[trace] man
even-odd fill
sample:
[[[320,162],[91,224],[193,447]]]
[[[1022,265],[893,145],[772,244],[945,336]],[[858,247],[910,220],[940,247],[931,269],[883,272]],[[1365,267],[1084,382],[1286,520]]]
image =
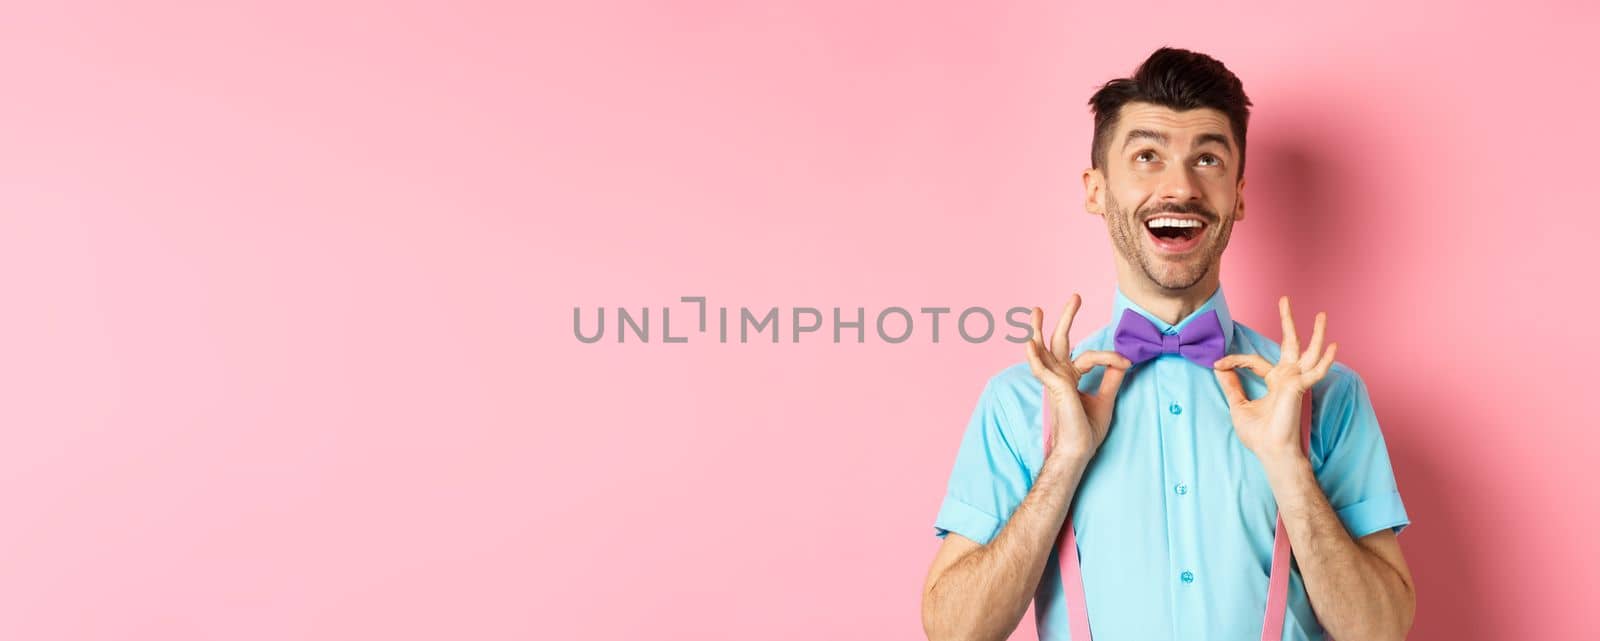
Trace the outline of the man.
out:
[[[1067,340],[1080,299],[1074,294],[1051,336],[1044,336],[1041,310],[1033,309],[1033,340],[1026,344],[1027,360],[990,378],[966,431],[935,526],[942,540],[925,584],[922,618],[928,639],[1005,639],[1035,598],[1040,638],[1055,641],[1090,631],[1095,641],[1317,639],[1384,641],[1404,638],[1414,618],[1415,589],[1395,537],[1409,523],[1365,385],[1353,370],[1333,361],[1336,345],[1323,346],[1326,316],[1318,313],[1310,339],[1301,345],[1286,297],[1279,301],[1283,338],[1277,343],[1231,318],[1220,282],[1220,262],[1234,223],[1245,219],[1243,171],[1249,102],[1236,75],[1208,55],[1163,47],[1127,78],[1110,81],[1089,100],[1096,117],[1090,168],[1083,173],[1087,211],[1104,218],[1115,250],[1117,285],[1112,322],[1073,347]],[[1309,446],[1302,441],[1302,395],[1312,396]],[[1283,546],[1281,572],[1274,570],[1275,543]]]

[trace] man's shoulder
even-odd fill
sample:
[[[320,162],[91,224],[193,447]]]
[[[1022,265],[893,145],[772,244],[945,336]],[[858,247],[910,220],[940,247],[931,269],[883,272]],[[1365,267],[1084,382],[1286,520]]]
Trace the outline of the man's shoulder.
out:
[[[980,401],[992,410],[1002,412],[1008,423],[1036,428],[1043,385],[1034,375],[1030,365],[1025,359],[1004,367],[987,378]],[[1075,358],[1084,351],[1110,349],[1106,342],[1110,326],[1100,328],[1072,346],[1072,353]]]
[[[986,381],[983,391],[984,402],[989,403],[998,402],[1016,404],[1016,402],[1042,393],[1042,385],[1033,374],[1029,364],[1025,361],[1009,365],[990,376]]]

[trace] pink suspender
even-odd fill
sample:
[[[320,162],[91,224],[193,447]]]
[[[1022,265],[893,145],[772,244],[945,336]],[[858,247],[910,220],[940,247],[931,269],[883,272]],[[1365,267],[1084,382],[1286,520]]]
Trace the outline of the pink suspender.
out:
[[[1074,527],[1070,511],[1059,538],[1058,557],[1069,618],[1071,641],[1092,641]],[[1290,573],[1290,542],[1280,513],[1277,518],[1266,608],[1261,637],[1262,641],[1280,640],[1286,613]],[[1054,424],[1053,409],[1046,389],[1041,398],[1043,443],[1046,456],[1050,452]],[[1309,390],[1303,402],[1302,446],[1309,451],[1312,401]]]

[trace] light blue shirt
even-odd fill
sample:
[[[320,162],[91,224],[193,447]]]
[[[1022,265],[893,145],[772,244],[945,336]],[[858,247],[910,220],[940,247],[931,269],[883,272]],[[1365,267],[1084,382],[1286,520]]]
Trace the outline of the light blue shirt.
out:
[[[1277,513],[1276,502],[1259,461],[1235,436],[1225,398],[1213,372],[1169,353],[1133,367],[1122,382],[1109,435],[1092,460],[1076,492],[1073,509],[1089,618],[1095,641],[1147,641],[1167,639],[1235,641],[1258,638],[1265,609]],[[984,545],[992,541],[1027,494],[1043,463],[1039,382],[1024,362],[1001,371],[987,382],[966,429],[935,525],[939,537],[953,531]],[[1389,528],[1398,533],[1409,523],[1365,384],[1355,372],[1338,361],[1312,391],[1313,425],[1309,458],[1321,488],[1352,538]],[[1116,291],[1112,321],[1073,347],[1074,358],[1086,350],[1112,350],[1116,319],[1130,308],[1150,319],[1164,334],[1173,334],[1208,310],[1216,309],[1230,354],[1253,353],[1277,363],[1279,344],[1231,318],[1220,286],[1210,299],[1177,325],[1167,324]],[[1070,639],[1056,549],[1052,553],[1035,597],[1040,639],[1051,641]],[[1325,633],[1315,618],[1295,562],[1282,638],[1288,640],[1323,639]],[[1250,399],[1265,394],[1265,383],[1243,368],[1239,376]],[[1080,390],[1097,390],[1104,368],[1096,368],[1080,380]]]

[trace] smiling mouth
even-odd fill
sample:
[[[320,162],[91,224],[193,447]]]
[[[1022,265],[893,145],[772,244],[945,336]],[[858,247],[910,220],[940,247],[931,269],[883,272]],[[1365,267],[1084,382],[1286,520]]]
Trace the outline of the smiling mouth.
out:
[[[1199,244],[1199,240],[1208,224],[1204,221],[1194,217],[1158,215],[1143,222],[1148,234],[1157,248],[1169,253],[1181,253],[1192,249]]]

